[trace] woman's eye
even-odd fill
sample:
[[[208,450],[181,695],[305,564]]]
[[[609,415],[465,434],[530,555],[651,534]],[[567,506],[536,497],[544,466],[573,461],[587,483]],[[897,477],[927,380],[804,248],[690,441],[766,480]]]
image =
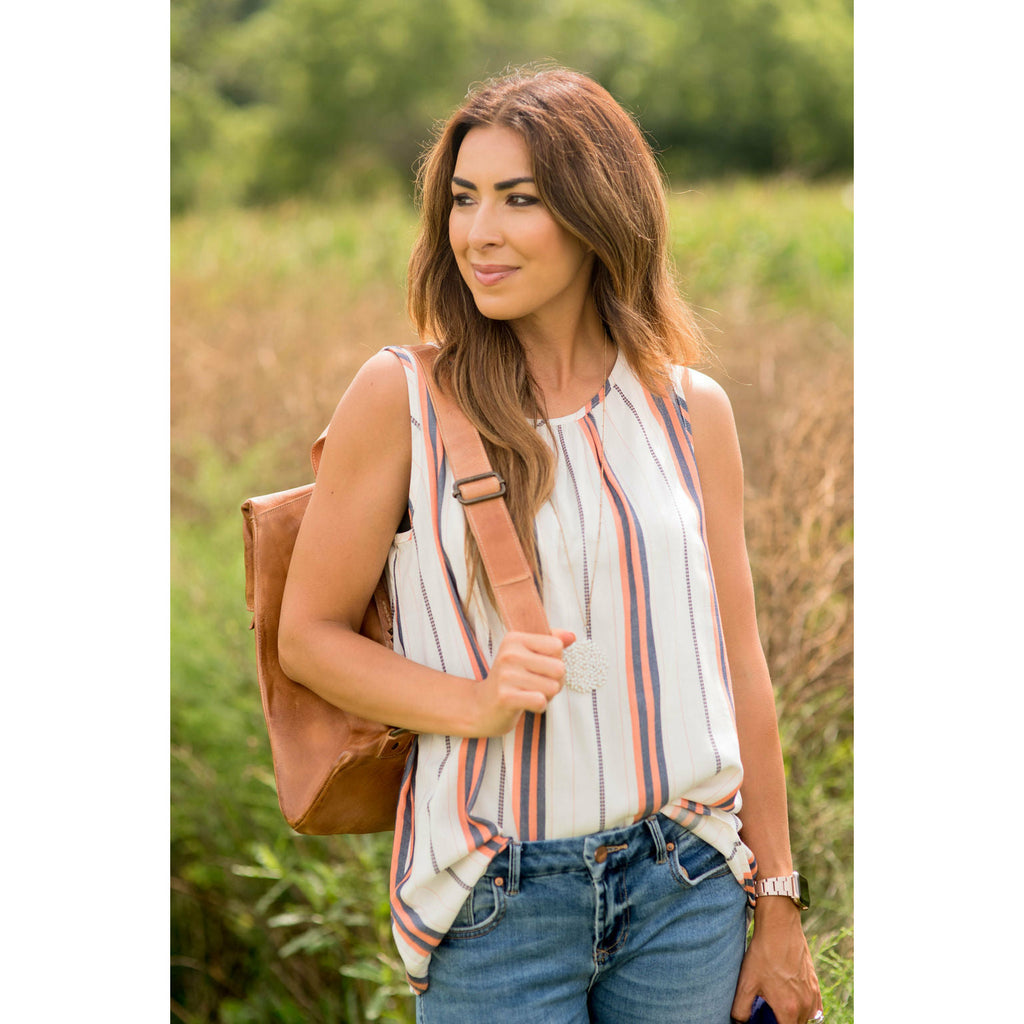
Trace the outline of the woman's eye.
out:
[[[540,201],[538,197],[526,194],[509,194],[505,200],[507,206],[514,207],[526,207],[538,204]],[[475,201],[474,197],[467,193],[457,193],[452,196],[453,207],[466,207],[474,205]]]

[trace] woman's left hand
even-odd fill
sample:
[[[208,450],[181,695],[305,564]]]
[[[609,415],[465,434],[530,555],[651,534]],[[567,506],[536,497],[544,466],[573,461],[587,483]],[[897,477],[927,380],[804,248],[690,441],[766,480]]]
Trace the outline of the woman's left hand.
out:
[[[799,917],[799,910],[786,897],[760,897],[755,915],[754,933],[743,960],[731,1014],[736,1021],[748,1021],[753,1001],[759,995],[769,1004],[779,1024],[807,1024],[823,1007],[818,981]]]

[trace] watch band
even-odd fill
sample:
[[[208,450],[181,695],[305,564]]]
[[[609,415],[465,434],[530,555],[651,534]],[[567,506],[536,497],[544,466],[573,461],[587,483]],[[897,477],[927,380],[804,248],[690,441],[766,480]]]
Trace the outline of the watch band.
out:
[[[808,909],[810,905],[809,887],[806,879],[794,871],[791,875],[758,879],[755,885],[755,896],[784,896],[789,898],[802,910]]]

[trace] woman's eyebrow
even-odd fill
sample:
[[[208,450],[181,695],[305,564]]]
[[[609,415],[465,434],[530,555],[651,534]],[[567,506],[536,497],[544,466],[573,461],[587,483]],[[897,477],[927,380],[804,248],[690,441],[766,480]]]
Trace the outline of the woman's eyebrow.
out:
[[[499,191],[506,190],[522,183],[534,183],[534,179],[530,176],[523,176],[495,183],[494,189]],[[477,192],[477,186],[471,182],[453,175],[452,183],[460,187],[472,190]]]

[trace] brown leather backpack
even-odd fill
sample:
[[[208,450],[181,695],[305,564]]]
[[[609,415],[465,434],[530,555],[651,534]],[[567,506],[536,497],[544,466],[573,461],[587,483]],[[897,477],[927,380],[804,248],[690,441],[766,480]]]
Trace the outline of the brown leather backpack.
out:
[[[314,483],[250,499],[243,503],[247,608],[253,613],[258,677],[282,814],[295,831],[310,834],[366,833],[394,829],[401,778],[416,736],[409,731],[371,722],[338,708],[285,674],[279,662],[277,642],[282,597],[293,547]],[[503,499],[505,482],[492,470],[478,433],[453,400],[437,388],[432,370],[436,347],[424,345],[409,347],[424,372],[455,481],[454,492],[462,504],[483,556],[498,608],[508,629],[550,633],[543,607]],[[364,617],[361,634],[392,648],[392,615],[386,578],[383,574]],[[327,431],[313,445],[311,459],[315,476]]]

